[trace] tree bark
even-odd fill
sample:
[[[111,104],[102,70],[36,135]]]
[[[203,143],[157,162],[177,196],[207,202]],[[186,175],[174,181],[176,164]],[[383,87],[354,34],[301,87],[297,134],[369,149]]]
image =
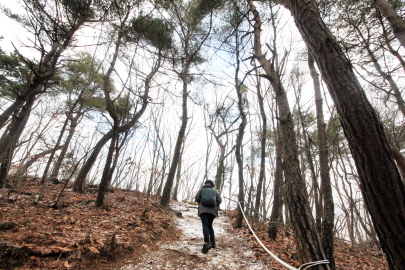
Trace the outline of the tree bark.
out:
[[[97,143],[93,149],[91,154],[79,171],[74,183],[73,187],[73,191],[81,193],[85,192],[84,191],[84,184],[88,174],[89,173],[104,145],[112,138],[113,134],[111,130],[103,136]]]
[[[329,171],[329,159],[327,139],[326,126],[323,111],[323,101],[320,86],[319,76],[316,70],[313,58],[311,54],[308,54],[308,64],[311,76],[313,80],[315,96],[316,114],[317,118],[318,140],[320,176],[321,180],[321,196],[323,209],[322,210],[322,225],[321,227],[322,243],[325,254],[330,263],[331,269],[335,269],[334,252],[334,203],[333,199],[332,188]]]
[[[4,186],[1,183],[5,183],[9,168],[10,168],[11,160],[15,149],[19,139],[25,127],[30,115],[31,111],[36,99],[36,95],[31,95],[19,112],[12,120],[7,130],[3,135],[0,141],[0,150],[1,148],[0,156],[1,170],[0,177],[0,186]]]
[[[315,223],[309,203],[309,200],[305,182],[302,177],[298,156],[298,148],[295,136],[295,132],[286,92],[281,82],[280,76],[268,60],[264,56],[261,49],[260,33],[261,19],[259,13],[254,5],[252,0],[248,0],[254,23],[254,56],[261,65],[265,73],[264,77],[268,79],[275,93],[280,121],[280,131],[283,148],[283,168],[284,170],[287,200],[297,246],[299,260],[304,263],[321,260],[325,259],[320,239],[316,229]],[[314,269],[327,269],[328,267],[324,265],[319,265]]]
[[[185,133],[187,125],[188,119],[187,105],[188,93],[188,76],[189,71],[188,71],[190,63],[190,55],[186,55],[186,64],[185,68],[182,74],[183,87],[182,92],[182,113],[180,130],[179,131],[176,142],[172,161],[170,166],[169,171],[160,202],[161,206],[165,208],[168,208],[172,188],[174,180],[177,167],[180,159],[183,142],[185,137]]]
[[[259,209],[261,202],[261,197],[263,186],[264,179],[265,175],[265,171],[266,149],[267,127],[267,121],[266,114],[264,109],[264,105],[263,96],[261,92],[260,85],[261,84],[257,85],[257,94],[260,111],[260,115],[262,122],[262,128],[260,136],[260,167],[258,179],[257,190],[255,202],[255,219],[258,219],[259,215]]]
[[[241,121],[238,128],[238,133],[236,138],[235,149],[235,156],[238,169],[238,201],[240,204],[238,208],[236,217],[234,223],[234,228],[242,228],[243,215],[242,211],[244,210],[245,202],[244,186],[243,167],[243,145],[242,145],[246,124],[247,126],[247,118],[244,109],[245,101],[244,103],[245,98],[242,94],[241,89],[241,83],[238,76],[239,76],[240,61],[239,56],[240,47],[239,44],[239,33],[237,29],[235,32],[235,37],[236,43],[235,47],[236,55],[236,68],[234,78],[234,86],[238,97],[237,102],[240,117]]]
[[[267,233],[270,239],[276,240],[277,236],[278,228],[281,224],[282,218],[282,210],[283,202],[282,195],[283,177],[282,154],[283,146],[279,136],[277,136],[276,143],[276,165],[274,179],[274,185],[273,192],[274,196],[273,202],[273,206],[271,214]]]
[[[405,188],[397,168],[381,125],[374,110],[369,102],[354,73],[351,64],[321,18],[315,1],[301,0],[279,0],[278,2],[287,7],[291,12],[298,28],[310,51],[314,56],[340,116],[340,120],[358,171],[364,199],[371,216],[383,249],[386,254],[389,267],[393,270],[405,269]]]
[[[183,153],[182,153],[179,160],[178,167],[176,173],[176,180],[175,185],[172,196],[172,199],[177,201],[178,199],[178,195],[179,185],[181,177],[182,169],[182,159]]]
[[[68,135],[62,148],[61,152],[57,158],[52,170],[51,174],[49,178],[52,180],[53,179],[58,179],[59,172],[62,165],[64,159],[69,148],[70,143],[72,139],[76,129],[76,127],[78,124],[78,119],[83,115],[80,113],[78,113],[77,116],[72,119],[70,119],[70,126]]]
[[[44,170],[43,174],[41,178],[41,183],[45,183],[47,180],[48,172],[51,166],[54,156],[59,148],[61,142],[65,131],[69,121],[68,118],[66,118],[61,130],[54,148],[49,157]]]
[[[106,161],[104,166],[103,173],[101,178],[99,187],[95,204],[97,208],[103,206],[104,202],[105,194],[107,191],[112,174],[112,168],[111,163],[112,165],[113,156],[118,138],[118,133],[115,127],[115,130],[113,130],[113,134],[111,139],[110,144],[107,155]]]

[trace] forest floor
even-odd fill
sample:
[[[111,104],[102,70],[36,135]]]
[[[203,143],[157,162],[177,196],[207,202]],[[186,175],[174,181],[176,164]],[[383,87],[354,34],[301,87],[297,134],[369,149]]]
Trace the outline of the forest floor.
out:
[[[220,211],[220,216],[213,222],[217,240],[217,248],[209,250],[206,254],[201,253],[202,241],[201,223],[196,213],[197,209],[195,203],[171,202],[171,211],[166,211],[159,206],[159,198],[155,196],[147,196],[141,192],[117,189],[106,194],[105,207],[95,208],[96,188],[90,188],[82,194],[72,192],[69,186],[64,191],[58,201],[59,192],[63,189],[63,184],[46,184],[42,200],[36,202],[42,188],[36,180],[28,179],[20,184],[19,190],[0,189],[0,270],[11,269],[15,270],[30,269],[98,269],[102,270],[163,269],[250,269],[254,270],[267,269],[286,269],[273,259],[261,248],[247,228],[233,229],[231,224],[234,211]],[[335,252],[336,268],[344,270],[359,269],[375,270],[388,269],[384,255],[379,249],[356,246],[350,251],[346,242],[336,241]],[[296,268],[300,265],[296,258],[294,239],[282,233],[276,241],[269,240],[265,231],[265,225],[255,225],[254,229],[267,248],[288,264]]]

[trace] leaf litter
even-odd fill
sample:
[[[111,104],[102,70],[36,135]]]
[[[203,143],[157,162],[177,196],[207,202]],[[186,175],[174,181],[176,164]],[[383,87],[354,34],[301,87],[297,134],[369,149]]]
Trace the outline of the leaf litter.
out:
[[[146,194],[138,191],[115,189],[107,193],[104,207],[98,208],[94,206],[97,189],[89,186],[84,193],[74,193],[69,186],[63,193],[57,205],[54,203],[64,183],[47,184],[43,198],[38,204],[34,204],[41,191],[41,185],[39,179],[29,178],[21,182],[18,190],[7,188],[0,190],[0,270],[11,269],[15,270],[36,269],[124,270],[141,269],[250,269],[254,270],[267,269],[285,269],[273,260],[258,244],[245,226],[240,229],[232,229],[231,223],[235,216],[235,210],[220,211],[219,217],[214,220],[214,229],[216,234],[217,248],[209,250],[207,254],[201,253],[203,241],[201,222],[197,215],[197,207],[195,203],[171,202],[172,211],[166,211],[159,206],[160,197]],[[341,270],[361,269],[374,270],[388,269],[385,257],[380,248],[355,245],[351,251],[347,242],[335,240],[335,251],[336,269]],[[290,265],[296,267],[300,265],[297,259],[294,239],[291,233],[280,232],[276,241],[270,240],[266,234],[266,222],[252,226],[256,233],[266,246],[277,256]]]

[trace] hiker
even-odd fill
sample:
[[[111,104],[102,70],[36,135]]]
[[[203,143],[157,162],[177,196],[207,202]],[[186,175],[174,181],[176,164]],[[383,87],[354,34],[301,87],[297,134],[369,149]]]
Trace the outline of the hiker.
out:
[[[214,218],[218,216],[218,210],[221,203],[222,199],[218,192],[214,188],[214,182],[211,180],[206,180],[202,187],[197,193],[195,197],[195,201],[199,203],[198,210],[198,216],[201,218],[203,231],[204,241],[203,247],[201,251],[203,253],[207,253],[209,249],[217,247],[216,246],[214,230],[212,226]]]

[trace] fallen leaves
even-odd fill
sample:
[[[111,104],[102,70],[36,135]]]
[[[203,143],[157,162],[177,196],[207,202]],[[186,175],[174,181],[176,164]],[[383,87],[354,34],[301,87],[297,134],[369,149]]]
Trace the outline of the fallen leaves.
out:
[[[91,251],[91,252],[95,254],[99,254],[100,253],[96,247],[91,246],[87,248]]]
[[[375,248],[369,248],[357,246],[354,251],[349,251],[348,244],[343,241],[335,240],[335,257],[336,269],[347,270],[358,269],[377,270],[388,269],[388,266],[382,251]],[[270,240],[266,235],[266,226],[258,227],[255,232],[259,237],[267,248],[273,252],[274,254],[287,263],[297,268],[302,264],[297,260],[297,256],[294,239],[292,236],[285,236],[280,232],[276,241]],[[266,262],[268,265],[272,265],[273,269],[285,269],[281,267],[277,268],[278,264],[264,251],[256,241],[254,241],[252,247],[256,252],[256,258]],[[247,233],[243,237],[251,238],[250,233],[246,229]]]
[[[25,181],[19,193],[12,193],[13,197],[9,198],[7,190],[0,190],[0,201],[1,207],[0,224],[5,224],[0,231],[0,265],[7,265],[16,269],[96,269],[95,264],[100,263],[105,266],[115,258],[114,254],[127,252],[131,254],[131,259],[135,258],[134,253],[151,252],[167,236],[173,237],[173,229],[171,219],[164,210],[158,206],[158,198],[150,195],[148,202],[145,195],[139,192],[133,191],[116,190],[106,195],[106,208],[96,208],[94,204],[96,193],[90,193],[79,194],[67,189],[61,198],[59,207],[55,209],[51,207],[54,203],[53,199],[60,189],[60,185],[49,185],[43,200],[35,207],[32,203],[39,191],[39,183],[32,181]],[[337,269],[347,270],[352,269],[362,269],[373,270],[388,269],[384,255],[379,249],[356,247],[354,251],[349,251],[346,243],[336,241],[335,252]],[[286,262],[296,267],[300,265],[296,258],[294,238],[280,235],[276,242],[268,239],[265,226],[257,226],[257,233],[260,238],[269,249]],[[266,261],[270,269],[281,269],[255,241],[248,231],[244,230],[243,237],[247,239],[259,260]],[[185,261],[185,265],[192,265],[192,262]],[[232,212],[227,212],[232,218]],[[125,264],[126,258],[121,261]]]
[[[118,189],[113,192],[107,193],[105,202],[108,207],[96,208],[94,204],[96,193],[74,193],[71,189],[66,189],[60,200],[60,206],[56,208],[51,207],[54,203],[55,194],[59,192],[61,185],[49,184],[42,200],[36,207],[32,204],[40,190],[40,182],[26,180],[20,189],[20,193],[13,193],[11,199],[7,190],[0,190],[0,200],[1,208],[0,225],[4,224],[0,232],[0,238],[16,249],[23,251],[25,255],[21,257],[0,256],[0,265],[9,264],[22,267],[21,269],[35,268],[54,269],[86,269],[81,264],[86,261],[97,260],[108,262],[114,259],[115,253],[132,252],[144,252],[152,249],[155,242],[169,233],[172,228],[170,219],[167,214],[158,204],[158,199],[154,196],[149,196],[148,202],[145,195],[136,191],[126,191]],[[57,260],[61,255],[65,260]]]

